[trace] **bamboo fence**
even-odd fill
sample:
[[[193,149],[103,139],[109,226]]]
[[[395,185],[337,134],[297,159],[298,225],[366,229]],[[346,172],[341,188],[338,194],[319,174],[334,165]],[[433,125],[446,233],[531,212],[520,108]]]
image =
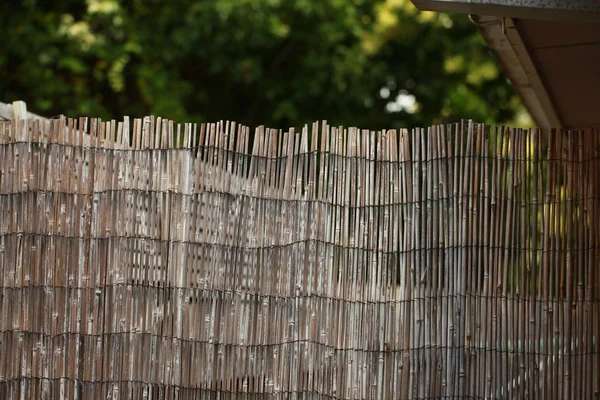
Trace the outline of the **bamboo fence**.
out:
[[[376,132],[316,123],[301,130],[250,129],[230,122],[201,125],[179,124],[153,117],[118,122],[63,118],[50,120],[0,121],[0,399],[193,399],[240,398],[415,399],[590,399],[600,397],[599,307],[600,265],[600,137],[598,130],[574,131],[496,128],[470,122],[420,129]]]

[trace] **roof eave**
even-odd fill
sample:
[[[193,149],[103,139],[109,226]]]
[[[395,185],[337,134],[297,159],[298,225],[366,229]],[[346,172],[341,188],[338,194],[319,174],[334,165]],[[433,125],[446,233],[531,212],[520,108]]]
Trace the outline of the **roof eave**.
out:
[[[583,22],[600,22],[600,2],[585,0],[535,0],[529,1],[524,4],[522,0],[411,0],[418,9],[424,11],[451,12],[464,14],[491,15],[501,17],[521,18],[522,19],[567,20]]]
[[[496,55],[501,67],[521,98],[526,107],[539,127],[560,127],[564,126],[554,106],[546,88],[512,19],[503,17],[491,16],[471,15],[472,20],[478,28],[487,45]]]

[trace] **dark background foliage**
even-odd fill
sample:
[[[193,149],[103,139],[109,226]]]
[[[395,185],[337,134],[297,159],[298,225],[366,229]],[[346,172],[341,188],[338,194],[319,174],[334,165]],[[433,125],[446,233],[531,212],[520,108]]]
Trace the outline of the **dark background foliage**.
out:
[[[202,122],[229,119],[255,126],[259,124],[283,128],[325,119],[332,123],[376,129],[409,126],[422,126],[468,118],[482,122],[527,124],[527,119],[520,102],[467,16],[420,12],[407,0],[96,0],[80,1],[58,0],[4,1],[0,15],[0,26],[4,34],[0,57],[0,101],[26,100],[30,110],[43,115],[96,116],[106,119],[152,114],[180,121]]]

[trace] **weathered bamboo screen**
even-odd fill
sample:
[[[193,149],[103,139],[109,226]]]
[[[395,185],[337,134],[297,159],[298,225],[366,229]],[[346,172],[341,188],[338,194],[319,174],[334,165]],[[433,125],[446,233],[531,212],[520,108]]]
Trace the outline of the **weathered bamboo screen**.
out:
[[[600,136],[597,130],[571,132],[493,128],[468,122],[425,129],[376,132],[316,124],[299,132],[247,128],[229,122],[196,126],[149,118],[115,123],[92,119],[0,122],[0,399],[235,398],[427,399],[440,398],[503,399],[597,399],[600,392]]]

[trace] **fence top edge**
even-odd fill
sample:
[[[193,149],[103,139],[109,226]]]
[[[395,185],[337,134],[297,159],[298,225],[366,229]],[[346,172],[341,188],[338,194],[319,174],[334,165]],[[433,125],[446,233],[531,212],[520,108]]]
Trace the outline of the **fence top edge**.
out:
[[[266,141],[275,140],[286,135],[300,142],[307,133],[309,148],[322,152],[316,139],[309,138],[316,133],[335,143],[336,136],[345,143],[351,141],[353,136],[374,135],[377,142],[397,137],[417,135],[429,137],[462,131],[488,135],[501,133],[510,134],[529,134],[540,135],[545,139],[554,135],[575,135],[592,132],[596,134],[600,132],[599,126],[573,130],[565,128],[515,128],[504,125],[492,125],[465,119],[455,123],[435,124],[427,127],[399,128],[371,130],[352,126],[330,126],[326,120],[305,124],[302,130],[291,127],[284,129],[269,128],[261,125],[254,128],[232,121],[225,120],[204,123],[178,122],[151,115],[140,118],[131,118],[125,115],[121,121],[89,117],[71,118],[63,115],[52,118],[45,118],[29,113],[33,118],[14,120],[0,120],[0,143],[28,142],[55,143],[95,148],[144,150],[149,149],[188,148],[192,149],[213,147],[227,149],[243,135],[251,143],[262,134]],[[250,145],[249,153],[265,149],[253,149]],[[313,126],[312,135],[308,134],[309,125]],[[2,107],[0,107],[0,118],[2,118]]]

